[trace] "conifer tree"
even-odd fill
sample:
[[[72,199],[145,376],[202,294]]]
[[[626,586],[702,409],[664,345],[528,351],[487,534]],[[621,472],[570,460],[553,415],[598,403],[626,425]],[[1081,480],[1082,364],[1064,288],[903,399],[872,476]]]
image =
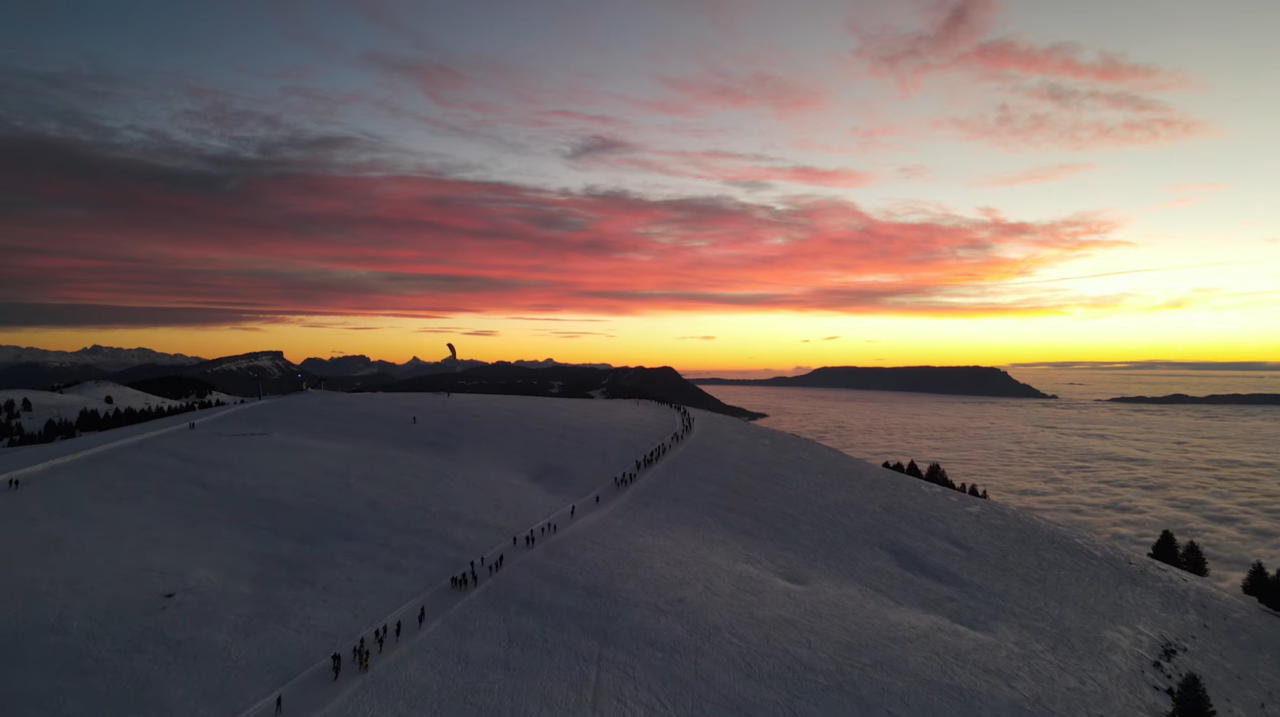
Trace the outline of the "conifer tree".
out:
[[[887,459],[882,465],[882,468],[892,470],[893,467]]]
[[[1215,717],[1217,713],[1213,708],[1211,701],[1198,675],[1194,673],[1189,673],[1182,678],[1172,696],[1173,706],[1172,710],[1168,713],[1168,717]]]
[[[906,469],[901,461],[897,461],[891,468],[893,470],[900,473],[906,473]]]
[[[1190,540],[1183,548],[1180,555],[1181,567],[1186,571],[1201,577],[1207,577],[1210,572],[1207,564],[1207,560],[1201,548],[1194,540]]]
[[[988,500],[989,498],[988,493],[986,489],[982,489],[980,497],[984,500]]]
[[[1249,596],[1258,597],[1267,590],[1270,576],[1265,566],[1261,560],[1255,560],[1251,566],[1241,584],[1241,589],[1244,594]]]
[[[33,412],[33,407],[28,397],[23,397],[21,404],[21,410],[24,412]]]
[[[975,497],[983,497],[979,492],[977,484],[971,484],[968,489],[968,495]]]
[[[1147,556],[1175,567],[1182,567],[1180,561],[1180,551],[1178,541],[1171,531],[1164,529]]]
[[[908,475],[922,480],[925,477],[914,460],[910,460],[904,472]]]
[[[1261,590],[1257,598],[1263,605],[1273,610],[1280,611],[1280,569],[1277,569],[1276,573],[1267,581],[1265,589]]]

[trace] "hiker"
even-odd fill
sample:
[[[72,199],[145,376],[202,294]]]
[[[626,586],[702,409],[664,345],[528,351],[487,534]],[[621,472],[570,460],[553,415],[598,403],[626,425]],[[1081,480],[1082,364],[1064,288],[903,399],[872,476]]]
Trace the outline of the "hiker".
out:
[[[574,505],[571,505],[571,518],[575,516],[574,515],[576,511],[576,504],[572,504]]]
[[[396,629],[395,633],[396,637],[396,641],[398,643],[401,632],[401,621],[397,620]]]
[[[513,547],[517,545],[517,541],[515,536],[513,536]]]
[[[557,532],[556,531],[556,526],[554,523],[552,527],[553,533]]]
[[[480,558],[480,563],[481,567],[484,567],[484,558],[482,555]],[[474,565],[473,568],[474,570]]]
[[[416,416],[413,416],[413,424],[417,425],[416,424]]]
[[[493,572],[493,565],[492,564],[489,566],[488,567],[489,574],[492,578]]]
[[[278,695],[275,702],[275,714],[282,714],[283,710],[282,707],[282,695]]]
[[[527,534],[525,537],[526,548],[530,546],[530,542],[529,537]]]
[[[600,500],[600,496],[597,494],[595,497],[595,503],[597,503],[598,504]]]
[[[425,618],[425,607],[424,605],[420,607],[420,611],[418,615],[418,625],[420,630],[422,625]]]

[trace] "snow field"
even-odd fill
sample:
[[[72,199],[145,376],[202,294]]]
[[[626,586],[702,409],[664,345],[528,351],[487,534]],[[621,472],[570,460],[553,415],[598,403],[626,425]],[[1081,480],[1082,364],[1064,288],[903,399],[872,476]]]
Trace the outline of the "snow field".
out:
[[[333,650],[341,658],[339,675],[334,674],[331,659],[317,662],[281,688],[274,690],[243,713],[241,717],[275,714],[275,699],[281,698],[291,714],[322,714],[336,701],[359,686],[361,677],[352,650],[361,641],[371,653],[370,671],[374,662],[381,667],[420,640],[427,639],[433,629],[463,600],[477,594],[502,574],[488,569],[501,559],[502,571],[524,559],[524,555],[564,538],[564,534],[575,526],[591,520],[620,504],[634,484],[659,470],[691,436],[691,431],[682,433],[683,419],[674,409],[674,433],[664,438],[665,451],[648,464],[625,466],[622,472],[635,477],[620,485],[616,475],[578,499],[519,531],[509,544],[506,540],[482,553],[481,565],[469,563],[423,594],[415,597]],[[452,576],[467,572],[467,568],[474,570],[476,576],[484,576],[464,589],[455,589],[449,581]],[[380,646],[372,635],[380,628],[389,635]],[[526,534],[536,539],[532,545],[524,543]],[[407,634],[392,632],[396,625],[402,626]]]
[[[671,410],[623,401],[573,401],[511,397],[313,393],[264,403],[193,431],[180,431],[41,470],[38,481],[0,497],[0,545],[6,546],[0,592],[0,630],[10,645],[0,658],[0,691],[13,714],[188,715],[237,714],[415,596],[447,580],[485,547],[509,541],[513,531],[536,521],[600,485],[674,430]]]
[[[1280,618],[1239,594],[1028,515],[880,469],[813,442],[701,411],[695,432],[649,474],[614,497],[611,477],[673,431],[671,410],[632,402],[419,394],[315,394],[269,401],[192,432],[181,431],[43,470],[31,490],[0,494],[0,633],[10,638],[0,654],[0,688],[7,714],[238,714],[287,685],[285,715],[574,714],[1010,716],[1017,715],[1163,715],[1172,678],[1152,666],[1166,640],[1180,646],[1168,673],[1200,672],[1221,715],[1280,715]],[[528,550],[509,539],[604,484],[602,504]],[[466,594],[449,590],[447,581],[486,547],[505,552],[507,567]],[[401,615],[406,636],[381,656],[367,636],[390,615]],[[355,673],[350,640],[363,632],[373,652],[370,674]],[[423,593],[435,625],[417,630],[415,597]],[[336,686],[324,659],[337,648],[345,660]]]
[[[19,412],[25,431],[36,432],[42,430],[49,419],[66,419],[74,422],[82,409],[95,409],[102,413],[119,408],[170,407],[187,403],[182,401],[175,401],[139,391],[108,381],[89,381],[63,389],[63,393],[22,389],[12,389],[0,390],[0,404],[11,398],[20,406],[24,397],[30,399],[33,406],[33,412]],[[206,400],[220,400],[228,404],[238,403],[242,398],[215,393]],[[114,403],[108,405],[104,399],[108,396],[112,397]]]
[[[1280,619],[1243,596],[1016,511],[891,473],[803,439],[699,412],[694,437],[620,506],[516,564],[395,659],[372,669],[325,715],[362,717],[430,714],[613,715],[899,715],[903,716],[1162,715],[1170,709],[1164,687],[1174,682],[1152,665],[1166,639],[1184,648],[1166,669],[1175,677],[1191,669],[1203,676],[1220,715],[1280,715]]]

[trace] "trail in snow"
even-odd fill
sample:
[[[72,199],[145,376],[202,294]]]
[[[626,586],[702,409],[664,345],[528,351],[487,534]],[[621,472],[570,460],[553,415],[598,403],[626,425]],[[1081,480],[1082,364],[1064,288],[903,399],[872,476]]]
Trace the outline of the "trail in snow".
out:
[[[31,474],[82,458],[179,430],[189,430],[188,424],[195,422],[197,426],[261,403],[257,401],[197,412],[181,414],[166,418],[181,421],[161,428],[125,436],[105,443],[94,443],[87,437],[76,437],[74,441],[84,441],[82,449],[19,468],[0,474],[0,481],[15,478],[26,478]],[[65,446],[67,442],[61,441],[48,445]],[[125,431],[130,427],[122,427],[111,431]],[[110,435],[103,432],[94,435],[101,436]]]
[[[242,713],[239,717],[252,717],[275,714],[276,697],[281,697],[284,713],[290,715],[318,715],[327,710],[336,700],[356,687],[360,672],[352,651],[361,639],[385,627],[388,633],[381,648],[375,640],[366,640],[365,647],[370,653],[370,672],[378,665],[395,657],[432,630],[461,602],[496,578],[501,569],[465,590],[456,589],[446,582],[412,599],[335,650],[341,661],[341,672],[335,678],[331,663],[319,661],[279,689],[272,692]],[[688,408],[672,405],[678,417],[677,429],[671,436],[621,472],[635,477],[620,482],[616,474],[613,479],[614,492],[605,484],[580,499],[553,512],[524,532],[513,535],[513,545],[502,543],[483,553],[484,571],[501,556],[503,569],[537,547],[537,542],[528,547],[518,544],[529,534],[542,541],[553,541],[560,538],[559,522],[565,522],[564,531],[570,530],[572,526],[604,513],[619,501],[631,483],[659,468],[662,460],[684,444],[693,433],[694,419]],[[557,528],[541,534],[538,529],[551,525]],[[418,623],[419,610],[426,614],[423,623]],[[398,623],[404,634],[394,636]],[[506,551],[513,553],[510,562],[505,557]]]

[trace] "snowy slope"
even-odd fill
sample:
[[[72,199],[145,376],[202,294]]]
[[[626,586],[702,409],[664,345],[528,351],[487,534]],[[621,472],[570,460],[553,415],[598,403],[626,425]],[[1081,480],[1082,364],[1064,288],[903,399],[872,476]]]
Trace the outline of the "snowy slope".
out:
[[[457,569],[482,546],[493,546],[597,486],[674,429],[670,410],[627,402],[544,400],[513,397],[350,394],[315,392],[266,402],[191,431],[178,431],[23,477],[20,491],[0,493],[0,630],[8,646],[0,652],[0,715],[234,715],[367,626]],[[60,445],[25,448],[27,454]]]
[[[712,415],[700,415],[695,437],[649,479],[636,485],[622,508],[579,525],[479,591],[412,648],[357,681],[327,715],[487,714],[856,715],[1157,715],[1168,711],[1167,679],[1152,665],[1166,639],[1186,648],[1167,671],[1195,670],[1204,677],[1220,715],[1280,715],[1280,620],[1250,600],[1145,558],[1121,552],[1009,509],[895,475],[798,438]]]
[[[0,390],[0,404],[11,398],[19,405],[24,397],[32,402],[33,412],[19,412],[26,431],[40,431],[48,419],[64,418],[74,422],[82,408],[96,409],[101,412],[130,407],[137,409],[145,407],[181,405],[180,403],[142,392],[108,381],[88,381],[65,389],[60,393],[22,389]],[[108,395],[114,400],[110,406],[104,402]],[[239,398],[225,397],[225,402],[239,401]]]
[[[1152,665],[1166,639],[1184,647],[1166,671],[1202,674],[1221,715],[1280,715],[1280,618],[1240,595],[1006,508],[894,474],[792,436],[700,411],[694,436],[631,488],[611,490],[574,520],[555,514],[560,529],[467,594],[447,590],[447,575],[604,482],[672,430],[671,411],[630,402],[416,394],[344,395],[317,393],[274,401],[193,432],[180,431],[24,478],[22,491],[0,494],[0,544],[24,548],[6,553],[0,609],[0,690],[15,714],[240,714],[340,648],[346,655],[342,677],[288,697],[284,714],[377,715],[466,714],[875,715],[1154,715],[1167,711],[1166,678]],[[349,663],[351,642],[422,595],[450,598],[421,633],[407,620],[405,642],[373,656],[371,673],[357,675]]]

